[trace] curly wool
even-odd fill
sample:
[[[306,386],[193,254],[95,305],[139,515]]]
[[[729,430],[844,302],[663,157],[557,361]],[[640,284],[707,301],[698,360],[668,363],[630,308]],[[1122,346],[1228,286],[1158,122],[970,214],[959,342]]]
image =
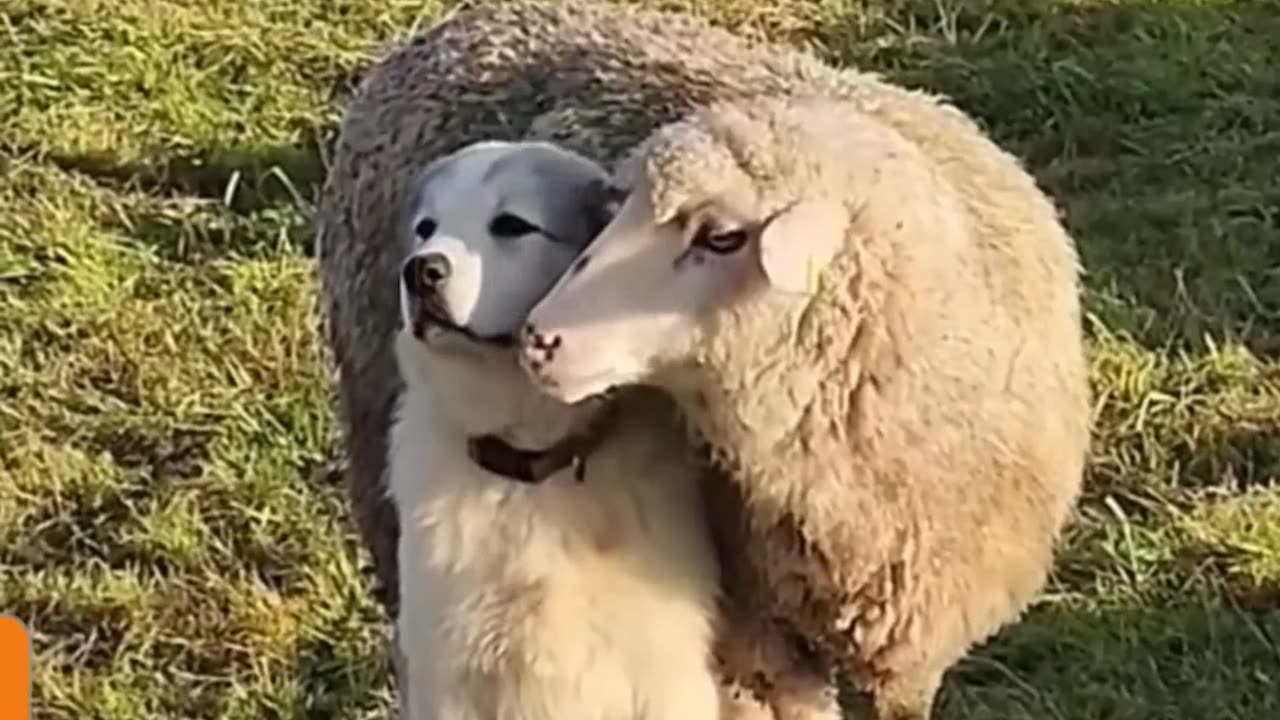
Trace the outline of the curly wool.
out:
[[[848,94],[716,104],[657,131],[633,158],[655,209],[655,223],[712,196],[750,197],[757,217],[817,197],[848,199],[844,248],[822,275],[818,293],[803,303],[772,293],[719,310],[691,356],[652,380],[674,395],[735,482],[745,507],[735,574],[751,578],[755,612],[779,618],[875,696],[882,718],[926,718],[942,674],[972,646],[1014,619],[1037,596],[1052,564],[1054,546],[1079,492],[1089,440],[1090,405],[1080,317],[1077,256],[1052,204],[1016,161],[955,112],[928,96],[872,85]]]

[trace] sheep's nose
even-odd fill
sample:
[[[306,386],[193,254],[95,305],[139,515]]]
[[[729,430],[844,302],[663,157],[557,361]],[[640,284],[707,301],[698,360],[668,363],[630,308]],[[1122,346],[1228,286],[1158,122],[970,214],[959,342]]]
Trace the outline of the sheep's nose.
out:
[[[531,368],[536,371],[541,369],[542,365],[553,360],[556,351],[562,343],[562,338],[560,334],[553,334],[549,335],[541,332],[530,322],[523,328],[522,337],[525,357]]]
[[[442,253],[426,253],[412,258],[404,267],[404,279],[406,286],[411,292],[418,293],[429,290],[435,290],[450,277],[452,268],[447,256]]]

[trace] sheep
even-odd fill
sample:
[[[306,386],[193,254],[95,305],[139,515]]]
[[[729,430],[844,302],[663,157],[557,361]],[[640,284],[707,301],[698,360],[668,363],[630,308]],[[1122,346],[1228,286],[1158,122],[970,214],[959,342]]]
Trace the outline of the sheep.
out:
[[[928,719],[944,673],[972,647],[1021,614],[1044,586],[1059,536],[1079,494],[1089,439],[1090,402],[1080,316],[1077,253],[1051,202],[1014,158],[985,137],[974,123],[939,100],[851,73],[813,94],[711,103],[658,130],[618,169],[616,184],[627,197],[615,218],[529,314],[523,359],[528,372],[558,401],[580,402],[614,388],[648,384],[670,392],[740,491],[745,509],[739,572],[754,577],[756,613],[779,620],[870,693],[878,720]]]
[[[386,438],[393,401],[400,389],[392,351],[397,299],[391,282],[401,260],[379,240],[397,231],[394,209],[403,203],[414,167],[480,139],[546,138],[605,163],[614,163],[657,128],[712,102],[760,97],[787,97],[820,92],[890,94],[889,111],[911,106],[910,98],[862,73],[833,70],[804,52],[766,43],[751,43],[695,18],[582,0],[466,2],[436,25],[403,43],[366,69],[345,114],[318,204],[317,246],[327,338],[336,367],[339,409],[348,462],[346,480],[356,526],[372,555],[382,600],[393,618],[398,602],[395,548],[399,534],[394,508],[385,498]],[[743,502],[740,484],[711,482],[708,516],[718,536],[730,623],[721,641],[737,646],[721,655],[762,654],[780,668],[792,663],[797,672],[784,681],[775,667],[772,687],[752,686],[770,696],[778,717],[836,717],[825,672],[804,642],[770,633],[774,625],[751,609],[764,606],[754,596],[768,593],[742,560]],[[956,112],[940,110],[936,122],[967,129],[969,122]],[[914,133],[917,142],[934,129],[927,124]]]

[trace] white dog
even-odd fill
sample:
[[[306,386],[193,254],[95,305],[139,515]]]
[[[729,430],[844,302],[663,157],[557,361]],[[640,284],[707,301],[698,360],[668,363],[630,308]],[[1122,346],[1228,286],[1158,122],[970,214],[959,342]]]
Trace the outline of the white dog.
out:
[[[533,306],[609,218],[598,165],[549,144],[485,142],[469,146],[428,166],[412,197],[408,220],[414,246],[402,269],[401,296],[404,326],[397,336],[396,355],[405,384],[390,439],[389,484],[403,526],[398,553],[402,598],[397,627],[407,663],[410,720],[711,720],[719,715],[719,689],[711,659],[718,587],[718,568],[699,497],[699,463],[666,397],[650,390],[628,391],[607,404],[563,405],[536,390],[516,364],[511,338]]]

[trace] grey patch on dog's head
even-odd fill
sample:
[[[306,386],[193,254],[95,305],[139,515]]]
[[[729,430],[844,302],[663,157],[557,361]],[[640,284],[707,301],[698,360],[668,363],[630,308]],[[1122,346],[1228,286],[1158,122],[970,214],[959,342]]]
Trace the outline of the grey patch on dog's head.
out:
[[[520,216],[522,211],[542,219],[552,239],[580,250],[588,244],[610,219],[603,188],[607,179],[601,168],[593,162],[552,145],[536,143],[518,145],[492,164],[482,180],[499,188],[502,202],[508,210]],[[536,208],[526,205],[532,199],[542,205]],[[564,189],[558,193],[547,189]]]

